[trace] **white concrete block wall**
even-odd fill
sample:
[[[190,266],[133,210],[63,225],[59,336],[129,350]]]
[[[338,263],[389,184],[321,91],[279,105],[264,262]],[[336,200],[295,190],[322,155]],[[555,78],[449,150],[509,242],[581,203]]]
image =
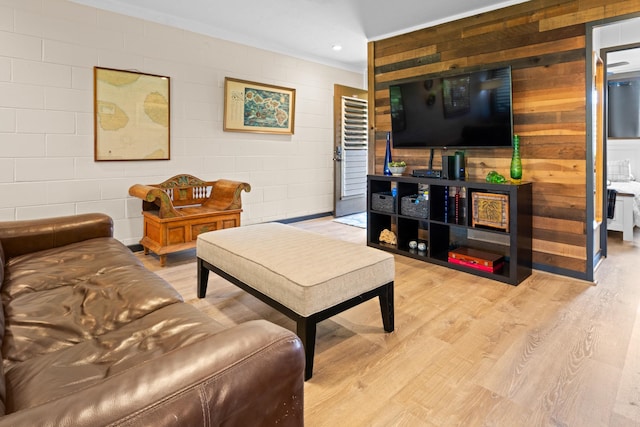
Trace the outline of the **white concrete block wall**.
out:
[[[226,178],[247,181],[252,185],[251,193],[243,194],[243,223],[248,224],[330,212],[333,207],[333,174],[332,151],[333,126],[332,103],[334,84],[363,87],[364,75],[193,33],[60,0],[0,0],[0,220],[29,219],[92,212],[104,212],[114,217],[116,237],[126,244],[136,244],[142,235],[141,202],[128,196],[128,188],[135,183],[158,183],[178,173],[189,173],[207,180]],[[171,161],[95,162],[93,131],[93,66],[137,71],[171,77]],[[224,80],[226,76],[296,89],[295,135],[289,136],[226,132],[222,131]]]

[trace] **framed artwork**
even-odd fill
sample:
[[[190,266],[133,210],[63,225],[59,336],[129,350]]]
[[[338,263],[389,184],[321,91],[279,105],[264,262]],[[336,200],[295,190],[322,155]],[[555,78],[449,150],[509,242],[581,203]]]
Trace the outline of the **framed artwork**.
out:
[[[226,77],[224,93],[224,131],[252,132],[259,133],[284,134],[292,135],[294,131],[295,99],[295,89],[263,84]]]
[[[94,67],[94,161],[153,160],[170,160],[170,81],[169,77],[98,67]]]
[[[487,226],[505,230],[507,232],[509,232],[509,196],[506,194],[484,193],[475,192],[472,194],[473,204],[473,208],[472,227],[479,225]]]

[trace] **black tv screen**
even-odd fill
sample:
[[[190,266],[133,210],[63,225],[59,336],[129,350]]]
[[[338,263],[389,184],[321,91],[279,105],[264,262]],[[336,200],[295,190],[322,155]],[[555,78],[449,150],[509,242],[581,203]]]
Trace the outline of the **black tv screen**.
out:
[[[443,77],[437,77],[389,86],[392,127],[392,140],[394,148],[504,147],[512,144],[512,98],[511,67],[502,67]]]

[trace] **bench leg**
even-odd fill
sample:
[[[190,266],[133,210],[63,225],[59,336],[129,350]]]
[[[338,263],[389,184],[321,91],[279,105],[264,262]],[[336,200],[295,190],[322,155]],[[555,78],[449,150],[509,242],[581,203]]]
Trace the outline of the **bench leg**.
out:
[[[305,381],[312,377],[316,337],[316,322],[306,317],[297,318],[297,334],[302,342],[305,352]]]
[[[209,271],[204,265],[203,260],[197,257],[197,294],[198,298],[204,298],[206,295],[207,287],[208,283]]]
[[[384,329],[387,332],[392,332],[394,329],[394,282],[391,282],[384,286],[379,296],[379,299]]]

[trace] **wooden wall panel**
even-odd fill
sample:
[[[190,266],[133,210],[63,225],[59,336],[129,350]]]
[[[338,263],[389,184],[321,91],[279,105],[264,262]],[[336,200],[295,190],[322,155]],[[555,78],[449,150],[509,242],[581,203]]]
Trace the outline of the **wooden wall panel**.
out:
[[[587,250],[586,147],[587,141],[586,118],[586,28],[585,23],[640,11],[640,2],[635,0],[533,0],[513,6],[370,43],[369,50],[369,71],[371,118],[375,139],[370,161],[376,173],[382,173],[386,133],[391,130],[388,87],[392,84],[440,74],[452,74],[492,66],[512,65],[513,75],[514,132],[520,135],[524,179],[533,182],[534,201],[533,236],[534,264],[539,268],[551,271],[564,272],[581,277],[587,273]],[[466,150],[469,179],[482,180],[490,170],[497,170],[508,177],[511,150],[506,148]],[[428,167],[429,150],[411,149],[394,149],[394,158],[406,160],[409,170]],[[441,154],[437,149],[434,158],[434,167],[440,167]]]

